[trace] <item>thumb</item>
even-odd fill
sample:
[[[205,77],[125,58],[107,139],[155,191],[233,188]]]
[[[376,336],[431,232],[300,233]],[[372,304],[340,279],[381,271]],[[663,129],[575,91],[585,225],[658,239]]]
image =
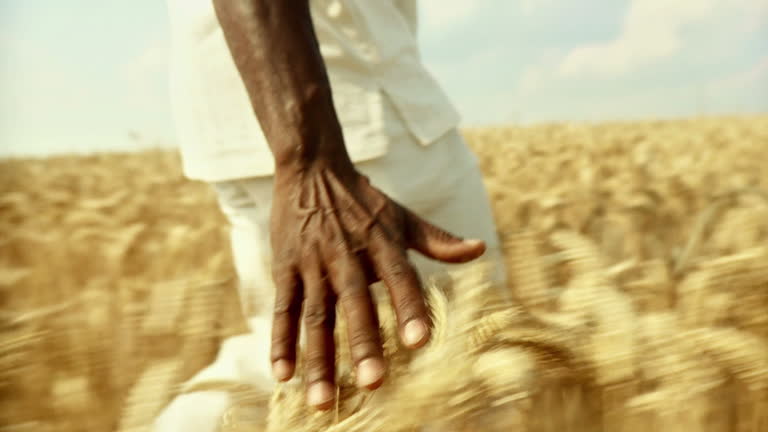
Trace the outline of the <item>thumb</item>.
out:
[[[440,228],[424,220],[409,211],[408,234],[407,239],[409,247],[432,259],[449,263],[464,263],[479,257],[484,253],[486,246],[483,241],[474,239],[463,239]]]

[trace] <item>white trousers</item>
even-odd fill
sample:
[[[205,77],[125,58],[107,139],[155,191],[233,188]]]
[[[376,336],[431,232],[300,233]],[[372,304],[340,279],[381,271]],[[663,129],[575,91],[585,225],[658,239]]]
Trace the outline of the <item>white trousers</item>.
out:
[[[503,283],[505,277],[500,247],[490,206],[476,158],[457,131],[453,130],[428,147],[420,145],[408,135],[403,135],[403,142],[391,147],[385,156],[357,164],[358,170],[369,177],[373,185],[426,220],[462,237],[483,239],[488,246],[484,259],[498,261],[496,278]],[[271,257],[269,235],[269,220],[272,190],[272,177],[259,177],[214,184],[221,207],[231,223],[231,241],[235,264],[240,282],[240,295],[244,313],[248,320],[250,333],[229,338],[222,345],[215,362],[192,378],[189,383],[226,380],[247,383],[268,389],[272,386],[270,356],[271,309],[274,292],[270,271]],[[157,418],[153,429],[158,432],[215,432],[229,403],[229,397],[225,392],[206,391],[179,395]],[[413,253],[410,258],[423,279],[458,266],[438,263]]]

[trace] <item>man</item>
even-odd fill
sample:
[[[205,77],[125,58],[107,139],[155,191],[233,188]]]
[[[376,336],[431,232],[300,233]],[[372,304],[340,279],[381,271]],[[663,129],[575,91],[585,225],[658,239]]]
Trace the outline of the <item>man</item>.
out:
[[[308,404],[323,410],[334,405],[334,330],[336,304],[348,321],[350,349],[359,388],[375,389],[382,383],[386,371],[370,285],[380,280],[386,287],[396,314],[402,344],[415,349],[428,342],[430,325],[419,280],[446,269],[441,263],[465,263],[486,254],[491,260],[501,257],[493,220],[476,159],[456,130],[458,115],[421,63],[417,43],[416,0],[169,0],[173,45],[172,95],[186,176],[214,184],[222,209],[232,223],[232,242],[243,307],[253,333],[226,341],[215,363],[192,380],[233,379],[266,386],[293,378],[301,324]],[[206,392],[179,396],[157,420],[156,430],[213,431],[228,402],[224,393]],[[442,228],[474,238],[465,241]]]

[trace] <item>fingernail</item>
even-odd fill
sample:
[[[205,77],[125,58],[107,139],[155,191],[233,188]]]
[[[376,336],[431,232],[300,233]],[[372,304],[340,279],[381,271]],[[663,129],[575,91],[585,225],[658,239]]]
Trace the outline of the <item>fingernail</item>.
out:
[[[481,240],[475,239],[468,239],[464,241],[466,244],[474,247],[479,246],[484,244],[485,243]]]
[[[361,388],[368,388],[373,386],[381,381],[385,373],[385,366],[383,360],[376,358],[370,358],[364,360],[357,365],[357,386]]]
[[[334,393],[332,385],[324,381],[313,383],[309,388],[307,394],[307,403],[311,406],[321,408],[328,406],[329,403],[333,401],[334,397]]]
[[[422,321],[423,320],[415,319],[406,324],[404,331],[404,341],[407,346],[415,346],[419,344],[426,336],[428,330],[426,326]]]
[[[273,373],[275,378],[279,381],[286,381],[291,377],[293,370],[292,364],[289,361],[280,359],[273,364]]]

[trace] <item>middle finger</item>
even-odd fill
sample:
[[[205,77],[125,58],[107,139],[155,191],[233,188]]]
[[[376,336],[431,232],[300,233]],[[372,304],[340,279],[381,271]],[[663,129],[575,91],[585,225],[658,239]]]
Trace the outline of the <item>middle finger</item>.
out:
[[[357,386],[373,389],[381,384],[385,371],[378,321],[374,303],[368,288],[367,278],[356,256],[350,253],[343,253],[333,261],[329,268],[332,283],[346,319],[351,357],[357,369]]]

